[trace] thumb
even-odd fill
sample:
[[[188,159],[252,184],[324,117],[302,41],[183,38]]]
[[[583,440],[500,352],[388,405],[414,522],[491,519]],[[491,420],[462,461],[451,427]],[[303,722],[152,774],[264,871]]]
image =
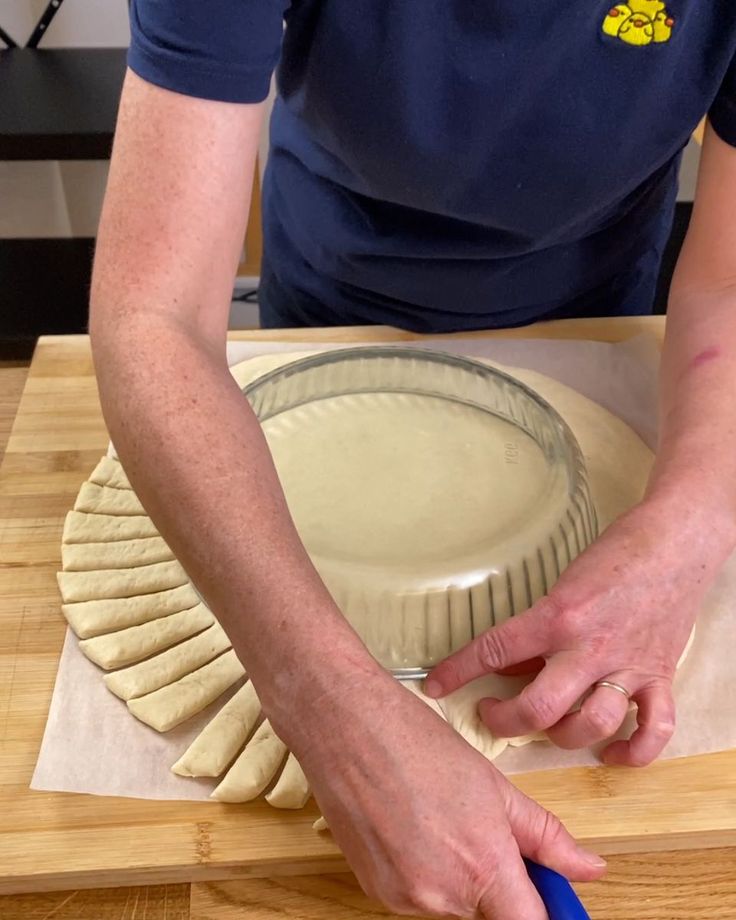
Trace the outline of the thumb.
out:
[[[508,819],[522,855],[556,871],[573,881],[590,881],[598,878],[605,872],[606,862],[602,858],[585,850],[579,846],[557,817],[509,784],[506,790],[506,810]]]
[[[547,598],[544,598],[526,612],[486,631],[440,663],[432,670],[424,686],[425,693],[432,698],[443,696],[486,674],[500,671],[543,655],[549,651],[550,628],[551,618],[546,615]]]
[[[548,913],[527,872],[514,842],[510,840],[505,862],[493,881],[479,899],[478,912],[482,920],[496,920],[496,918],[523,918],[523,920],[547,920]]]

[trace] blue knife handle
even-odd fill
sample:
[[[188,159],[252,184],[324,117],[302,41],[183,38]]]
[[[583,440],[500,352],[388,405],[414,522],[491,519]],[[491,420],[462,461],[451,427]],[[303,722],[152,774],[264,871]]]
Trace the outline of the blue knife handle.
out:
[[[568,880],[557,872],[526,859],[524,861],[530,878],[538,892],[547,910],[550,920],[590,920],[589,915],[580,901]]]

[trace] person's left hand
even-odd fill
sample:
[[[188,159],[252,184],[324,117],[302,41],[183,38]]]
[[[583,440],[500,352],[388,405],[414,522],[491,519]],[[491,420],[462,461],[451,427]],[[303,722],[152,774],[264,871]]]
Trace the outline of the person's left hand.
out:
[[[478,704],[481,718],[497,737],[514,737],[543,729],[560,748],[579,748],[603,741],[617,732],[627,713],[630,701],[616,689],[593,686],[604,679],[625,688],[638,707],[638,727],[629,740],[611,743],[602,754],[607,763],[646,766],[660,754],[675,730],[675,708],[672,692],[672,680],[706,592],[732,547],[715,533],[709,521],[682,501],[643,501],[608,528],[603,535],[568,567],[550,593],[526,612],[491,629],[433,668],[424,688],[429,697],[442,697],[476,678],[542,657],[544,668],[516,697],[504,701],[485,699]],[[581,708],[573,713],[569,710],[584,696]]]

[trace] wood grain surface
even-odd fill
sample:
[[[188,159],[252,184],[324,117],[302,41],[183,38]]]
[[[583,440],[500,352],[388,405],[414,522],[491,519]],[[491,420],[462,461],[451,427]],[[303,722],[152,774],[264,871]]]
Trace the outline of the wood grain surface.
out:
[[[138,887],[19,895],[0,898],[1,920],[195,920],[365,920],[395,917],[364,896],[351,874],[336,874],[180,885]],[[592,920],[734,920],[736,916],[736,853],[734,849],[616,856],[611,859],[607,876],[602,882],[577,887]]]
[[[105,889],[96,889],[53,892],[0,897],[0,920],[78,920],[190,920],[190,886],[185,884]]]
[[[59,560],[59,542],[64,514],[106,444],[86,336],[40,340],[0,472],[0,614],[4,628],[0,632],[0,891],[15,892],[247,877],[335,872],[344,865],[329,839],[311,832],[314,810],[293,814],[277,812],[266,805],[228,806],[215,803],[156,802],[30,792],[28,786],[44,725],[64,630],[54,576]],[[583,769],[519,776],[519,786],[556,811],[583,841],[605,853],[720,846],[736,842],[736,752],[659,764],[648,770]],[[558,324],[524,330],[526,336],[554,335],[619,340],[644,329],[662,334],[658,320],[613,321]],[[381,329],[305,330],[234,335],[240,340],[267,338],[293,341],[388,341],[411,336]],[[53,904],[51,916],[65,917]]]
[[[18,405],[28,370],[28,362],[0,361],[0,463],[3,457],[6,445],[17,410]]]
[[[716,850],[706,854],[689,852],[623,856],[612,858],[606,879],[594,884],[578,886],[578,892],[593,920],[725,920],[732,920],[736,915],[736,877],[734,873],[735,850]],[[349,875],[279,878],[192,885],[190,920],[283,920],[297,917],[301,920],[367,920],[374,917],[391,918],[396,916],[386,911],[362,894],[353,876]]]

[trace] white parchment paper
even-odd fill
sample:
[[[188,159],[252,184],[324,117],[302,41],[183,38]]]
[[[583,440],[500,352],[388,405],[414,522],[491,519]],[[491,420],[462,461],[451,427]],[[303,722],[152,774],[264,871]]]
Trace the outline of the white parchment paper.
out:
[[[34,789],[162,799],[206,799],[217,780],[180,778],[168,769],[227,698],[223,696],[197,717],[162,736],[130,716],[123,702],[105,689],[100,670],[80,653],[74,635],[68,630],[61,658],[44,737],[31,785]],[[656,437],[656,388],[659,354],[655,340],[643,335],[624,344],[544,340],[439,339],[410,345],[495,360],[508,365],[539,371],[577,390],[621,417],[654,449]],[[726,565],[705,606],[691,653],[677,676],[678,728],[663,757],[671,758],[736,748],[736,707],[731,650],[736,642],[736,557]],[[506,773],[598,764],[594,751],[563,751],[546,742],[506,751],[495,763]],[[231,364],[260,354],[325,350],[313,344],[246,342],[229,344],[228,354]]]

